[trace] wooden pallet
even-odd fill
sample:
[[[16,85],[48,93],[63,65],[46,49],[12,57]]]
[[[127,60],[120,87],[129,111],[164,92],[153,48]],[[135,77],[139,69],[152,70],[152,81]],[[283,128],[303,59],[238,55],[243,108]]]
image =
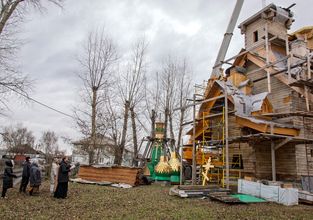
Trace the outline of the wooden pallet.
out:
[[[237,198],[232,197],[229,193],[230,192],[211,192],[213,193],[209,193],[209,198],[215,200],[225,203],[230,204],[245,204],[245,203],[241,201]]]

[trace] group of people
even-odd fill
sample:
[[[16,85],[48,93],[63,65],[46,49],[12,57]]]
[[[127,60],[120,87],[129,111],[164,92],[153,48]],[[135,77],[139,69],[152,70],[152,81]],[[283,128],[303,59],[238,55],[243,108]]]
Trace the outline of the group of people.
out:
[[[60,163],[56,158],[52,164],[51,170],[50,183],[50,191],[54,196],[56,198],[60,198],[64,199],[67,197],[68,187],[69,177],[69,173],[75,166],[76,165],[71,166],[69,162],[68,157],[63,157]]]
[[[61,161],[56,158],[54,160],[51,167],[50,190],[51,194],[56,198],[66,198],[68,189],[69,173],[75,166],[71,166],[69,163],[68,157],[63,157]],[[23,164],[22,178],[19,190],[20,193],[26,193],[27,186],[29,183],[30,187],[28,191],[31,196],[35,194],[39,193],[39,188],[41,184],[41,171],[36,160],[30,162],[30,158],[27,156]],[[13,172],[14,161],[6,159],[5,162],[5,166],[3,178],[3,187],[2,191],[1,198],[7,198],[6,195],[8,189],[13,188],[13,178],[18,178]]]
[[[39,188],[41,184],[41,171],[38,165],[38,163],[35,159],[31,164],[30,159],[30,157],[26,157],[26,158],[23,164],[22,178],[19,191],[21,194],[22,192],[26,193],[26,189],[29,182],[30,184],[30,186],[29,195],[33,195],[33,193],[37,193],[39,192]]]

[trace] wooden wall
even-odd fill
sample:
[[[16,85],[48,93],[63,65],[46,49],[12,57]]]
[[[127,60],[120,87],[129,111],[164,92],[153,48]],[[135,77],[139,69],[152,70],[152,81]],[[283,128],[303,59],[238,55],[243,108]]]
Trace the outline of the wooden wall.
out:
[[[265,38],[265,27],[266,21],[263,19],[258,19],[260,20],[254,22],[246,27],[245,36],[245,48],[249,49],[250,48]],[[278,36],[283,39],[285,38],[287,31],[287,30],[284,24],[276,22],[269,22],[268,28],[268,32],[271,36],[269,36],[270,39],[272,36]],[[258,42],[254,42],[254,38],[253,33],[256,31],[258,31],[258,37],[259,41]]]
[[[290,100],[291,88],[283,83],[275,77],[271,77],[271,85],[272,93],[268,95],[269,100],[271,103],[273,107],[273,111],[276,112],[289,112],[290,110]],[[268,92],[268,88],[267,79],[262,80],[254,83],[254,84],[252,92],[254,94],[258,94],[264,92]],[[265,71],[261,71],[250,74],[247,75],[249,79],[254,80],[258,79],[261,77],[267,76]],[[249,61],[247,68],[247,72],[251,71],[258,68],[259,67]]]
[[[299,144],[295,146],[296,167],[297,171],[297,179],[301,179],[301,175],[309,175],[313,176],[313,155],[311,154],[311,150],[313,150],[313,145],[311,144],[307,144],[307,146],[304,144]],[[303,127],[302,128],[300,134],[301,137],[309,138],[313,139],[313,118],[304,118],[300,116],[296,117],[293,117],[293,122],[295,126]],[[295,92],[294,91],[291,95],[291,107],[292,111],[306,111],[306,108],[305,99],[301,97]],[[313,105],[311,104],[310,106],[312,110],[313,109]]]
[[[297,179],[297,170],[295,152],[295,145],[293,144],[288,144],[284,146],[275,151],[276,161],[276,170],[277,180],[288,180],[292,181]]]
[[[269,142],[267,143],[262,143],[254,144],[253,146],[255,150],[256,164],[256,178],[261,179],[270,179],[272,178],[272,174],[271,155],[270,146]]]

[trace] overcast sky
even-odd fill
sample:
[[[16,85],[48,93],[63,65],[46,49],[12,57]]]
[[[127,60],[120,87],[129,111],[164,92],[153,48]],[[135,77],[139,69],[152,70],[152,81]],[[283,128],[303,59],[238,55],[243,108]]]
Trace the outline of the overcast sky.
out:
[[[104,26],[106,33],[112,37],[117,45],[120,54],[126,54],[138,37],[145,35],[149,45],[148,53],[149,57],[149,71],[152,75],[161,65],[168,54],[189,58],[194,74],[194,82],[198,83],[207,80],[235,4],[235,0],[221,0],[217,1],[209,0],[104,0],[67,0],[63,10],[54,6],[47,6],[48,10],[44,13],[30,12],[27,16],[27,20],[23,25],[23,37],[26,41],[21,50],[19,56],[20,68],[23,73],[27,74],[34,80],[33,91],[30,96],[46,104],[69,114],[73,113],[72,108],[79,100],[77,93],[81,85],[75,74],[79,66],[75,58],[82,50],[82,46],[88,32],[100,27]],[[18,123],[22,123],[35,133],[38,140],[43,130],[54,130],[59,136],[64,135],[76,139],[80,137],[79,133],[75,130],[73,121],[69,118],[38,105],[30,102],[25,104],[13,97],[9,104],[11,111],[7,113],[9,117],[0,117],[1,127]],[[296,20],[291,28],[291,32],[303,26],[313,25],[312,0],[278,0],[272,2],[285,8],[294,3],[298,4],[292,8]],[[238,24],[262,8],[262,0],[246,0],[241,11]],[[237,26],[227,55],[227,57],[234,55],[243,47],[243,38]]]

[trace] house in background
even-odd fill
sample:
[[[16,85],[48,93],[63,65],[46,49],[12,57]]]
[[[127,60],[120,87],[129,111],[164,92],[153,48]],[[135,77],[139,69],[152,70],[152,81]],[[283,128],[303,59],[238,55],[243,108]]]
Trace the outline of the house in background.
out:
[[[102,165],[113,165],[114,163],[114,141],[110,138],[106,136],[100,135],[98,135],[96,139],[96,143],[97,149],[95,155],[95,164]],[[72,162],[77,163],[79,163],[83,165],[88,165],[89,163],[89,156],[88,152],[83,149],[85,149],[90,145],[92,145],[92,141],[90,137],[71,143],[75,146],[74,147],[72,155]],[[122,165],[126,166],[130,166],[132,165],[132,161],[133,155],[132,151],[128,149],[125,149],[124,152]]]
[[[7,149],[1,149],[0,151],[0,155],[1,157],[5,155],[7,157],[11,158],[15,161],[17,162],[20,161],[24,161],[27,156],[31,158],[35,158],[41,160],[45,160],[45,155],[42,151],[38,150],[35,150],[34,148],[27,144],[23,144],[9,150]]]

